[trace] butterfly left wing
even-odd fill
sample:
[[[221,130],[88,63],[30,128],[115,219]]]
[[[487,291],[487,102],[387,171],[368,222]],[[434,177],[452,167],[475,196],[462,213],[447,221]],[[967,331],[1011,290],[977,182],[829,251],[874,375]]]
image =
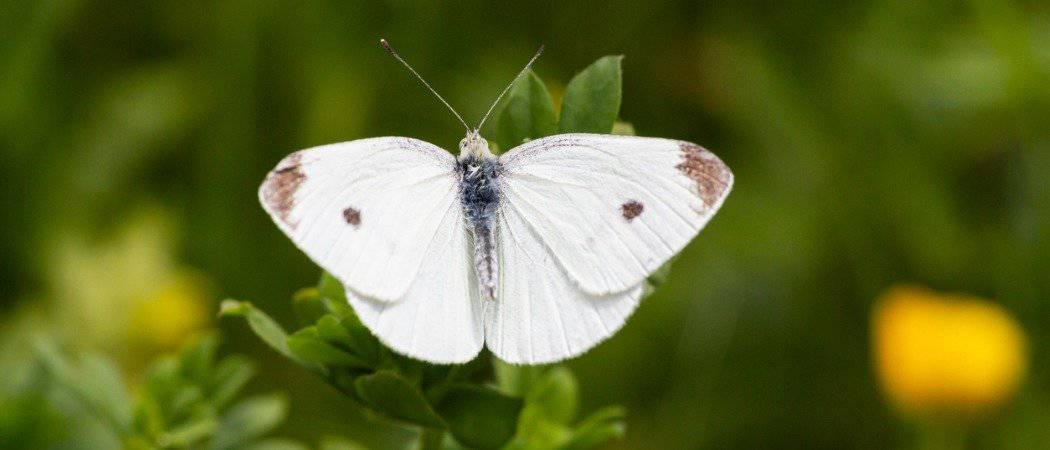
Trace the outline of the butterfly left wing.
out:
[[[705,225],[720,207],[732,187],[733,174],[718,157],[696,144],[669,139],[590,134],[562,134],[531,141],[513,149],[501,157],[502,166],[501,181],[502,208],[509,214],[518,214],[549,248],[555,260],[584,292],[594,295],[609,295],[632,289],[684,247]]]
[[[435,238],[449,209],[459,209],[455,158],[447,152],[427,142],[403,137],[380,137],[320,146],[295,152],[285,158],[269,174],[259,190],[259,200],[282,231],[314,261],[341,281],[345,286],[362,295],[385,301],[394,301],[403,297],[416,277],[427,254],[427,247]]]

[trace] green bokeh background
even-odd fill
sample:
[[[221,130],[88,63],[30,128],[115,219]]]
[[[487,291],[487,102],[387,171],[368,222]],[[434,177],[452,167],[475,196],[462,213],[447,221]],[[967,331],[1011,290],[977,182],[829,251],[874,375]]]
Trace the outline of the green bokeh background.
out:
[[[646,300],[619,334],[570,364],[580,379],[583,410],[618,402],[629,410],[627,436],[616,448],[908,448],[915,442],[916,427],[893,413],[880,394],[872,370],[868,321],[872,301],[893,283],[910,282],[992,298],[1018,317],[1030,340],[1030,373],[1015,400],[994,416],[970,427],[970,445],[980,448],[1050,447],[1050,326],[1050,6],[1041,2],[871,0],[856,2],[520,2],[160,1],[4,0],[0,6],[0,260],[0,310],[7,312],[48,300],[51,243],[73,233],[104,237],[141,205],[159,205],[174,218],[179,261],[205,273],[218,297],[244,297],[280,319],[290,318],[289,294],[317,280],[318,269],[284,237],[257,204],[256,189],[267,171],[287,152],[319,144],[382,135],[414,136],[453,149],[463,132],[454,119],[376,44],[384,36],[470,121],[474,121],[541,42],[548,47],[535,69],[557,96],[573,73],[605,54],[625,54],[622,116],[641,135],[687,139],[713,149],[735,172],[737,185],[720,213],[678,259],[666,284]],[[309,440],[320,434],[343,434],[375,447],[395,447],[412,436],[406,429],[368,422],[351,402],[263,347],[239,322],[219,322],[228,350],[246,353],[262,362],[255,389],[288,391],[293,413],[280,433]]]

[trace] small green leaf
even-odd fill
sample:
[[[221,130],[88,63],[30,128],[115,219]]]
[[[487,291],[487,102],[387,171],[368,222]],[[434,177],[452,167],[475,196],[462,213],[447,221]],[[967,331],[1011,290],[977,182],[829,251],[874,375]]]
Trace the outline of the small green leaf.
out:
[[[538,414],[546,420],[563,425],[568,424],[576,417],[578,405],[578,389],[575,377],[570,370],[561,366],[550,368],[530,389],[526,400],[530,408],[538,408]]]
[[[177,352],[182,375],[192,380],[203,381],[211,371],[218,345],[218,339],[216,335],[212,334],[206,334],[191,341]]]
[[[385,348],[373,334],[363,325],[351,318],[342,318],[341,325],[346,329],[350,336],[350,341],[349,350],[373,367],[379,366],[385,352]]]
[[[352,337],[349,332],[342,324],[336,316],[330,314],[322,317],[317,321],[316,327],[318,335],[327,342],[345,347],[351,345]]]
[[[493,389],[475,385],[462,384],[450,387],[436,404],[435,408],[448,424],[451,433],[459,443],[471,448],[497,448],[507,443],[515,434],[523,403],[521,399],[505,395]]]
[[[526,395],[533,384],[543,375],[544,367],[540,366],[513,365],[494,358],[493,362],[496,380],[498,385],[503,392],[510,395],[522,397]]]
[[[630,122],[620,121],[616,121],[613,126],[612,134],[619,135],[623,135],[632,136],[637,135],[633,126]]]
[[[644,282],[642,297],[643,299],[647,297],[658,287],[665,282],[668,275],[669,275],[674,258],[661,265],[661,266],[647,277]]]
[[[582,450],[594,447],[612,439],[619,439],[624,436],[626,429],[624,422],[625,412],[622,407],[613,406],[604,408],[592,414],[579,425],[568,442],[562,448],[568,450]]]
[[[328,272],[323,272],[320,279],[317,287],[321,300],[329,312],[343,318],[349,318],[355,321],[360,322],[355,313],[349,305],[346,295],[345,288],[341,282]]]
[[[210,445],[210,450],[220,450],[234,447],[245,443],[268,432],[278,425],[287,415],[287,401],[283,396],[272,394],[249,398],[236,404],[226,413],[222,417]]]
[[[358,396],[366,406],[376,412],[397,420],[428,427],[445,428],[445,422],[434,411],[421,392],[404,378],[392,371],[383,370],[370,375],[359,376],[354,383]]]
[[[215,408],[221,408],[234,398],[254,375],[256,370],[254,364],[246,358],[238,356],[231,356],[222,360],[216,367],[210,390],[211,401]]]
[[[245,318],[253,332],[272,348],[287,357],[297,360],[288,347],[287,342],[287,334],[284,329],[266,314],[253,306],[250,302],[229,299],[221,301],[219,316],[236,316]]]
[[[622,56],[607,56],[599,59],[579,73],[567,84],[563,99],[559,126],[560,132],[609,133],[612,129],[618,115],[621,101],[622,77]]]
[[[164,448],[172,447],[177,448],[186,448],[204,439],[209,436],[218,428],[219,422],[213,418],[209,417],[200,420],[190,421],[160,434],[157,438],[157,443]]]
[[[130,432],[133,424],[133,412],[129,405],[126,391],[118,370],[111,361],[91,355],[82,358],[79,365],[70,364],[62,355],[55,344],[45,338],[39,338],[34,343],[34,354],[53,378],[58,386],[72,394],[79,402],[98,416],[106,420],[115,434],[123,436]]]
[[[308,327],[298,331],[288,338],[287,344],[291,352],[301,360],[328,366],[370,368],[368,362],[327,342],[319,335],[316,327]]]
[[[505,104],[498,117],[495,133],[500,148],[508,150],[528,140],[555,134],[557,130],[557,119],[552,100],[543,82],[535,73],[530,70],[525,78],[516,84],[509,94]]]
[[[315,323],[317,320],[328,312],[326,307],[322,301],[318,289],[313,287],[309,287],[298,290],[293,296],[293,311],[300,326],[306,326]]]

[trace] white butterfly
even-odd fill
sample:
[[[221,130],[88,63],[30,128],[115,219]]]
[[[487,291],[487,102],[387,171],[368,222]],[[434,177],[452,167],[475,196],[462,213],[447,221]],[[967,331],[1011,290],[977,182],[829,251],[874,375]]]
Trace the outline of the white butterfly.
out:
[[[577,356],[615,333],[638,305],[646,277],[683,248],[702,229],[723,203],[733,184],[733,175],[717,156],[693,143],[668,139],[594,134],[563,134],[532,140],[496,157],[478,132],[480,124],[460,142],[458,158],[430,143],[406,137],[379,137],[316,147],[289,154],[270,172],[259,191],[261,203],[277,224],[312,260],[339,279],[362,322],[386,345],[399,353],[434,363],[461,363],[473,359],[485,345],[504,362],[538,365]]]

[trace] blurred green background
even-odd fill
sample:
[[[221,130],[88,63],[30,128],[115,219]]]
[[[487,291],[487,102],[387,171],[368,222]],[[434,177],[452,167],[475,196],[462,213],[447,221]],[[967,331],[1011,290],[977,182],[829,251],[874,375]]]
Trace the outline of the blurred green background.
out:
[[[221,297],[247,298],[283,322],[290,319],[289,295],[316,280],[319,270],[282,235],[258,205],[255,189],[282,155],[308,146],[380,135],[413,136],[453,149],[463,132],[451,116],[376,44],[384,36],[472,123],[541,43],[548,49],[535,68],[557,98],[570,76],[604,54],[625,54],[622,116],[639,134],[695,141],[715,151],[736,173],[736,187],[719,214],[676,261],[668,280],[611,340],[568,364],[577,372],[585,410],[615,402],[628,408],[628,435],[613,448],[912,448],[925,442],[925,421],[899,412],[882,395],[872,356],[871,304],[893,284],[910,283],[980,296],[1009,310],[1027,337],[1028,374],[1015,395],[979,418],[951,422],[963,445],[974,448],[1050,448],[1050,273],[1050,5],[1044,2],[870,0],[855,2],[569,2],[261,1],[3,0],[0,4],[0,256],[0,345],[7,393],[25,379],[26,335],[47,333],[73,352],[101,352],[115,358],[131,381],[150,358],[181,343],[186,330],[219,327],[225,352],[244,353],[260,362],[251,391],[285,390],[292,409],[279,434],[312,442],[320,435],[348,436],[372,448],[397,448],[413,436],[403,428],[369,422],[351,401],[267,349],[239,322],[213,319]],[[90,423],[91,414],[57,413]]]

